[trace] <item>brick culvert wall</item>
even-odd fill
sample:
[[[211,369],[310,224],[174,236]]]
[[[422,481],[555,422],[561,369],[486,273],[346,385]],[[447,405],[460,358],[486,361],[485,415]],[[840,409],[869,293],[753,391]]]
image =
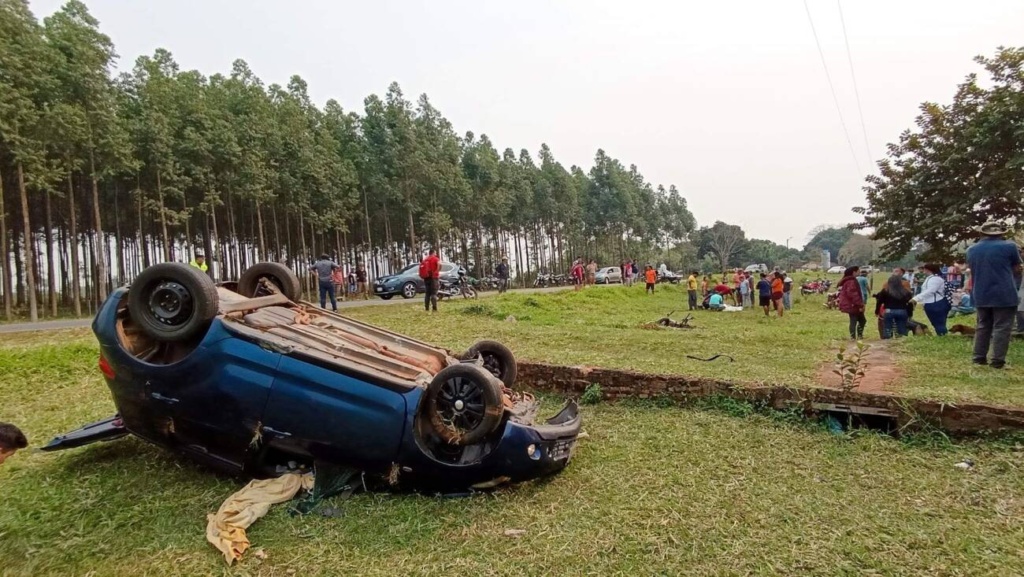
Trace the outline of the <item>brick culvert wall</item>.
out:
[[[849,392],[826,388],[804,388],[745,384],[729,381],[673,375],[646,374],[632,371],[584,367],[571,367],[521,361],[518,365],[518,381],[537,390],[554,392],[577,397],[591,384],[599,384],[604,400],[660,398],[667,397],[680,402],[711,396],[723,396],[780,409],[801,407],[808,413],[837,407],[850,408],[852,412],[872,411],[895,418],[899,427],[933,426],[952,434],[966,435],[987,432],[1024,431],[1024,409],[1001,407],[982,404],[949,404],[888,394]]]

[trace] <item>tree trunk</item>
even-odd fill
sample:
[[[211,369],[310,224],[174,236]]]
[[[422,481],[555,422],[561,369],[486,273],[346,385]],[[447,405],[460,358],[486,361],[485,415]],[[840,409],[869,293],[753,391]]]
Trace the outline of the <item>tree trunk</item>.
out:
[[[207,221],[208,225],[208,229],[212,234],[209,241],[212,248],[216,246],[218,254],[211,253],[211,261],[217,263],[217,269],[214,273],[214,280],[220,280],[226,278],[224,275],[224,255],[220,251],[221,244],[217,226],[216,213],[215,204],[211,202],[209,219]]]
[[[411,197],[407,197],[407,213],[409,230],[410,248],[414,255],[418,255],[419,251],[416,241],[416,234],[415,230],[412,200]]]
[[[13,247],[15,276],[14,277],[15,291],[14,295],[15,299],[14,306],[19,309],[27,303],[27,298],[25,293],[24,266],[24,260],[23,258],[24,252],[20,245],[20,239],[17,234],[17,231],[12,230],[12,241]]]
[[[308,267],[308,256],[305,236],[304,217],[300,211],[299,218],[299,232],[301,247],[301,260],[298,266],[302,268]],[[304,274],[299,277],[305,280],[304,284],[305,290],[304,294],[309,294],[310,286],[309,284],[310,274]]]
[[[72,307],[77,318],[81,316],[81,290],[78,236],[76,206],[74,193],[72,172],[68,171],[67,186],[69,215],[70,227],[69,244],[71,251],[71,273],[70,271]]]
[[[51,316],[56,317],[58,313],[57,308],[57,293],[55,269],[54,263],[55,257],[53,237],[52,209],[51,194],[48,190],[45,194],[45,213],[46,225],[45,236],[47,259],[47,286],[50,309]]]
[[[293,252],[292,247],[293,247],[291,233],[290,222],[290,218],[287,212],[284,213],[285,229],[285,234],[286,266],[292,267]]]
[[[97,239],[97,251],[94,255],[94,261],[96,266],[98,294],[99,301],[101,302],[105,300],[107,296],[107,271],[106,260],[104,256],[104,251],[99,249],[106,247],[102,226],[98,187],[98,180],[95,168],[94,150],[90,144],[89,156],[92,192],[93,214],[93,224]],[[102,243],[103,247],[98,246]]]
[[[114,187],[114,199],[115,231],[116,255],[117,274],[112,276],[115,280],[115,285],[120,286],[125,283],[125,264],[124,239],[122,235],[121,224],[120,225],[121,215],[119,209],[119,197],[117,184],[115,182]]]
[[[259,249],[258,260],[262,260],[266,259],[266,247],[264,231],[264,225],[262,217],[261,204],[257,199],[255,203],[258,229]]]
[[[227,267],[230,276],[226,278],[238,278],[239,274],[236,266],[234,266],[234,261],[238,256],[237,244],[238,240],[235,215],[231,200],[231,192],[230,189],[226,191],[226,210],[229,226],[229,231],[230,237],[229,242],[230,250],[226,260],[232,261],[230,266]]]
[[[2,266],[2,279],[3,301],[5,313],[7,320],[13,320],[12,296],[11,292],[12,288],[9,254],[9,243],[7,227],[6,212],[3,188],[4,181],[2,172],[0,172],[0,259]]]
[[[183,219],[185,230],[185,243],[183,248],[185,252],[185,260],[191,260],[194,255],[194,250],[195,246],[194,239],[191,235],[190,224],[190,219],[188,215],[187,196],[183,191],[182,198],[182,212],[185,216]]]
[[[170,262],[172,259],[172,248],[168,232],[165,207],[160,172],[159,169],[156,174],[156,183],[158,199],[158,205],[160,216],[160,220],[164,252],[164,262]]]
[[[94,279],[94,277],[90,274],[85,275],[86,284],[85,288],[86,300],[88,304],[87,310],[91,313],[95,295],[92,284]],[[84,234],[85,242],[88,246],[83,256],[86,263],[85,269],[90,271],[94,269],[89,262],[91,253],[93,255],[93,237],[89,234]]]
[[[70,289],[68,273],[68,264],[67,259],[68,253],[66,231],[64,227],[58,227],[57,232],[57,242],[59,254],[59,271],[61,280],[60,287],[60,301],[61,305],[67,307],[70,303],[69,299]]]
[[[36,296],[36,278],[34,268],[34,244],[32,237],[27,190],[25,184],[22,162],[17,163],[17,174],[23,221],[24,243],[24,261],[26,269],[26,290],[29,308],[30,321],[34,322],[38,320],[38,312]]]

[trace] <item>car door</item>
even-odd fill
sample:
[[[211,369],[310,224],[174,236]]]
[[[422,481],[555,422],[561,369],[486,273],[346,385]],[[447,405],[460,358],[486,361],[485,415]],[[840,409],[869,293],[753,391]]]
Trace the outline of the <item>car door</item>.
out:
[[[618,267],[612,267],[608,273],[608,282],[622,282],[622,270]]]
[[[258,435],[263,414],[281,355],[265,349],[250,341],[238,338],[228,338],[205,344],[178,363],[153,371],[148,379],[146,394],[157,409],[156,414],[163,419],[159,426],[172,444],[209,458],[231,468],[242,468]]]
[[[351,371],[341,372],[337,366],[315,358],[297,355],[286,355],[282,359],[271,393],[264,419],[264,432],[274,437],[272,443],[285,450],[310,456],[314,459],[374,468],[390,464],[397,454],[405,427],[406,403],[402,390],[392,388],[378,379]]]

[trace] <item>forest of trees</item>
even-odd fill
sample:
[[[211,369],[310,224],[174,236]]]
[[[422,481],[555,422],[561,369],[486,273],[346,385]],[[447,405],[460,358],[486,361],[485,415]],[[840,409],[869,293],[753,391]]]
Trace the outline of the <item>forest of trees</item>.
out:
[[[283,261],[300,273],[315,256],[325,252],[348,266],[363,263],[374,277],[418,260],[427,247],[437,247],[445,258],[465,264],[478,276],[488,274],[504,254],[510,257],[517,283],[528,284],[540,271],[565,272],[575,255],[615,264],[625,258],[706,272],[753,263],[787,266],[818,260],[815,239],[802,250],[747,237],[739,226],[720,222],[699,229],[679,189],[650,184],[638,170],[597,149],[591,168],[562,165],[546,144],[537,151],[497,149],[486,134],[458,133],[425,94],[411,101],[394,82],[383,96],[368,95],[361,111],[346,111],[334,100],[314,105],[303,79],[294,75],[285,86],[263,83],[241,59],[227,73],[209,76],[181,69],[163,48],[115,71],[116,49],[82,1],[72,0],[40,22],[24,0],[0,1],[0,285],[5,316],[56,316],[62,310],[78,316],[93,310],[113,288],[128,282],[145,267],[161,261],[187,261],[200,249],[212,263],[216,280],[236,278],[245,267],[262,260]]]
[[[416,259],[428,244],[483,273],[507,252],[523,281],[540,269],[565,269],[576,253],[609,261],[624,257],[650,258],[687,240],[696,223],[678,189],[649,184],[639,172],[598,150],[592,168],[563,167],[545,144],[535,156],[526,150],[497,150],[486,135],[459,134],[424,94],[412,103],[394,83],[383,96],[367,96],[362,112],[346,111],[333,99],[320,108],[310,101],[304,80],[294,75],[286,86],[266,85],[239,59],[229,73],[205,76],[196,71],[182,71],[166,49],[138,58],[130,69],[114,77],[115,48],[83,3],[73,0],[39,23],[23,0],[0,0],[0,231],[4,312],[24,308],[34,321],[38,310],[53,316],[61,306],[79,314],[153,262],[188,259],[199,248],[217,263],[220,278],[236,277],[247,265],[262,260],[281,260],[299,269],[313,256],[325,252],[347,263],[364,262],[375,276]]]

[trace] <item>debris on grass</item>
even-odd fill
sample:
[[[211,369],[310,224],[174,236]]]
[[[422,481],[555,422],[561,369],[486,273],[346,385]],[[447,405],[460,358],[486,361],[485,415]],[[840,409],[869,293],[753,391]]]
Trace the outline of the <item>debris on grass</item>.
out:
[[[964,460],[955,464],[954,466],[961,469],[966,470],[971,470],[974,466],[974,462],[970,459],[964,459]]]
[[[526,534],[526,530],[518,529],[506,529],[503,534],[507,537],[518,538]]]

